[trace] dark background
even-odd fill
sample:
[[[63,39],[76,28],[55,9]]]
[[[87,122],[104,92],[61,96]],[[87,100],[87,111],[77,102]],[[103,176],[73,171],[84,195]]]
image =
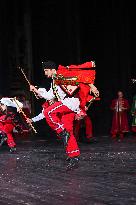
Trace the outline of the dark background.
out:
[[[67,65],[72,64],[77,64],[92,60],[96,61],[96,79],[95,84],[100,92],[101,101],[93,104],[89,111],[94,127],[94,133],[98,135],[109,134],[112,114],[109,107],[112,99],[115,98],[118,90],[122,90],[131,105],[133,96],[135,92],[135,85],[131,83],[131,79],[136,77],[135,69],[136,67],[136,17],[134,4],[130,1],[118,0],[107,0],[100,1],[96,0],[84,1],[75,0],[57,1],[53,0],[27,1],[11,1],[4,1],[0,3],[0,89],[0,93],[6,97],[18,89],[24,89],[27,93],[29,89],[16,67],[20,65],[24,67],[27,74],[34,84],[48,87],[49,81],[44,78],[41,68],[41,60],[51,60],[59,64]],[[36,100],[30,96],[31,99],[34,104],[34,112],[36,115],[42,102],[36,102]],[[129,114],[129,121],[131,125],[131,117]],[[43,123],[38,122],[39,126]]]

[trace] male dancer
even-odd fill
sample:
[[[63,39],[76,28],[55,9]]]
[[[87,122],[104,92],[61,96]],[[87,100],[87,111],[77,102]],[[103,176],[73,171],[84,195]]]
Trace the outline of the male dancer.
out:
[[[7,142],[9,149],[10,147],[10,152],[12,152],[16,151],[16,144],[13,138],[13,129],[18,125],[19,121],[17,114],[20,110],[19,111],[19,107],[22,108],[23,106],[23,104],[16,100],[19,106],[18,108],[16,104],[13,99],[14,98],[10,98],[4,97],[0,100],[0,108],[2,115],[0,117],[0,145],[1,147],[5,140]]]
[[[53,62],[47,61],[49,62],[44,62],[43,67],[44,72],[45,76],[53,78],[53,82],[49,91],[47,92],[45,88],[41,88],[37,89],[32,85],[30,86],[30,90],[35,92],[36,93],[41,97],[42,97],[47,100],[54,100],[55,102],[43,111],[43,113],[45,117],[47,122],[52,129],[56,131],[58,135],[62,138],[66,151],[67,154],[70,160],[69,161],[68,168],[70,168],[76,165],[79,159],[80,152],[75,138],[73,132],[73,122],[75,117],[75,113],[78,117],[85,116],[86,114],[84,108],[80,107],[80,104],[85,105],[86,103],[86,97],[87,97],[91,87],[92,93],[93,91],[95,95],[99,95],[99,93],[97,89],[93,84],[94,83],[95,73],[93,69],[90,84],[79,83],[73,94],[74,95],[69,95],[67,91],[68,86],[63,86],[62,88],[61,82],[59,85],[54,83],[54,79],[57,78],[57,75],[67,73],[67,69],[71,67],[66,68],[66,67],[59,66],[58,71],[57,70],[56,66]],[[94,62],[88,62],[86,63],[78,66],[78,68],[83,68],[89,67],[87,68],[95,67],[95,66]],[[76,96],[77,91],[78,92],[80,97],[76,97]],[[71,66],[72,70],[73,69],[77,66]],[[72,90],[72,85],[71,88]]]

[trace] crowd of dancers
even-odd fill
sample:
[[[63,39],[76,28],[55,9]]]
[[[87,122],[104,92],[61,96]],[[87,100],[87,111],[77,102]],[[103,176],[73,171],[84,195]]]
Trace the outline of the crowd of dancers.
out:
[[[70,169],[77,166],[79,162],[80,150],[78,144],[79,135],[81,126],[84,120],[86,131],[86,138],[88,142],[91,142],[93,138],[92,131],[92,123],[90,118],[87,114],[89,107],[94,100],[99,100],[99,91],[95,85],[95,77],[96,73],[95,68],[95,62],[91,61],[78,65],[63,66],[61,65],[57,66],[53,61],[47,61],[42,63],[43,72],[45,76],[52,79],[51,85],[48,91],[44,88],[38,88],[34,85],[30,85],[30,91],[34,93],[38,98],[43,98],[45,101],[42,106],[42,112],[36,116],[31,117],[30,115],[31,109],[29,103],[24,103],[20,98],[14,97],[13,98],[7,97],[2,97],[0,101],[0,147],[5,141],[10,148],[10,152],[16,152],[16,144],[13,136],[13,132],[21,133],[25,130],[33,129],[36,134],[36,131],[33,125],[36,122],[45,118],[47,123],[53,131],[55,131],[57,136],[63,143],[67,161],[67,168]],[[124,137],[124,133],[129,132],[127,117],[127,110],[129,109],[129,105],[127,100],[123,98],[123,94],[120,90],[118,93],[118,98],[112,101],[111,106],[112,111],[113,109],[113,119],[111,133],[113,139],[115,139],[119,134],[122,139]],[[134,96],[133,103],[131,111],[133,116],[132,130],[136,133],[136,96]]]

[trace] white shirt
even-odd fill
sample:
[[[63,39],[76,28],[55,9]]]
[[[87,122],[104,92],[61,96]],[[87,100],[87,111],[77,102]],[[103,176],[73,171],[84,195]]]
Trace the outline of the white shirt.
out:
[[[23,104],[17,100],[13,98],[11,98],[3,97],[0,101],[1,103],[7,106],[9,106],[17,108],[17,111],[19,111],[19,108],[23,108]]]
[[[67,106],[68,108],[77,113],[81,112],[80,111],[80,107],[79,109],[80,102],[78,98],[72,97],[66,97],[66,93],[63,91],[61,87],[57,85],[56,88],[58,94],[63,105]],[[38,90],[40,94],[44,99],[49,100],[55,99],[55,96],[53,90],[52,85],[51,83],[51,87],[49,91],[48,91],[44,88],[39,88]]]

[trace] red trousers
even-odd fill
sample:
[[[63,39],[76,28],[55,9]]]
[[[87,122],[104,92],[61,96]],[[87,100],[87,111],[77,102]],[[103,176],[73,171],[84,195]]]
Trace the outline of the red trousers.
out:
[[[4,132],[5,134],[6,132],[7,138],[7,143],[10,148],[15,146],[16,145],[14,141],[12,133],[13,131],[14,125],[13,124],[9,124],[3,123],[0,122],[0,130]]]
[[[83,119],[84,120],[76,120],[74,124],[75,126],[74,127],[74,131],[76,139],[79,140],[80,130],[83,122],[85,125],[85,136],[88,140],[89,139],[93,137],[92,134],[92,123],[90,117],[86,115]]]
[[[64,105],[60,102],[57,102],[55,103],[44,110],[44,114],[47,122],[51,128],[57,132],[57,134],[59,134],[65,129],[70,135],[70,139],[69,137],[68,143],[66,147],[66,154],[70,157],[75,157],[80,155],[80,152],[75,138],[73,132],[73,124],[75,116],[75,113],[66,106]]]

